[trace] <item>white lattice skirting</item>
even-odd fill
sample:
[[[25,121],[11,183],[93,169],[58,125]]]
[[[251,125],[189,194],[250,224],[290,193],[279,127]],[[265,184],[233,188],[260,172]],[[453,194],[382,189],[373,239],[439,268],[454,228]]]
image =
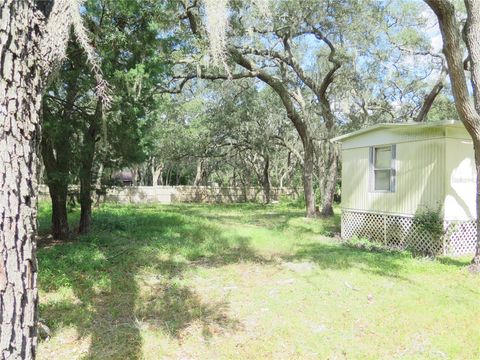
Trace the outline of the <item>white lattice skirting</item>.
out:
[[[363,237],[382,244],[388,247],[396,249],[411,249],[424,254],[462,255],[475,252],[476,236],[476,225],[475,221],[444,221],[445,235],[441,242],[435,242],[429,234],[417,228],[413,221],[413,217],[370,213],[347,210],[343,210],[341,224],[341,234],[343,239],[349,239],[353,237]]]

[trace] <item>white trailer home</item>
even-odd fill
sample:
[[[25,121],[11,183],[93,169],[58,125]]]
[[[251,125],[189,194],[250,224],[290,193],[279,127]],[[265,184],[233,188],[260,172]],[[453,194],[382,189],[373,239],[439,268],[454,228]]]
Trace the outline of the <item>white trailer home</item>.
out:
[[[346,239],[353,237],[366,237],[393,247],[405,248],[410,247],[426,252],[441,252],[452,256],[474,252],[476,239],[476,208],[475,203],[476,175],[472,140],[461,122],[454,121],[444,121],[431,123],[398,123],[380,124],[335,138],[334,141],[342,144],[342,237]],[[414,216],[420,208],[440,209],[444,221],[445,237],[443,235],[441,248],[432,243],[431,237],[415,228]]]

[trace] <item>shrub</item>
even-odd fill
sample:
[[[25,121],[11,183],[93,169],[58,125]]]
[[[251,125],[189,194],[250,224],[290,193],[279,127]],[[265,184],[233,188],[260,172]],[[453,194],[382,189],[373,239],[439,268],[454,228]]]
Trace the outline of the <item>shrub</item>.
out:
[[[427,234],[431,242],[429,250],[423,251],[423,255],[433,256],[438,255],[443,247],[444,237],[445,233],[444,228],[444,222],[441,205],[436,208],[425,206],[417,210],[413,219],[414,226],[416,231],[425,234]],[[412,252],[419,252],[417,247],[412,244]]]

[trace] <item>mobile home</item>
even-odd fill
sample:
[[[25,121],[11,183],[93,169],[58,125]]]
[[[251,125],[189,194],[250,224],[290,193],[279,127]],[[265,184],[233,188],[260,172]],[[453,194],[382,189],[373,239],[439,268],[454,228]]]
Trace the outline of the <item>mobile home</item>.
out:
[[[425,252],[440,252],[453,255],[466,254],[474,251],[476,239],[476,208],[475,204],[476,174],[472,141],[462,123],[457,121],[444,121],[429,123],[398,123],[380,124],[335,138],[333,141],[340,143],[342,150],[342,237],[346,239],[356,236],[369,238],[387,245],[402,248],[412,247]],[[416,230],[415,214],[421,209],[439,209],[443,218],[445,234],[443,237],[441,249],[436,249],[429,235]]]

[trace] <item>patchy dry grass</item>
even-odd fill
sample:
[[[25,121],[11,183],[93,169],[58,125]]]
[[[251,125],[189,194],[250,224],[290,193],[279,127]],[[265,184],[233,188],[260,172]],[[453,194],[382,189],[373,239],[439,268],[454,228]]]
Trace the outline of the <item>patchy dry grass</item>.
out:
[[[303,210],[281,206],[241,205],[219,206],[183,205],[138,207],[106,205],[96,211],[92,234],[67,243],[43,245],[39,250],[41,299],[41,317],[52,331],[51,340],[40,342],[39,359],[261,359],[265,358],[288,359],[393,359],[480,359],[480,277],[470,274],[464,268],[468,261],[447,258],[436,261],[412,258],[408,253],[372,253],[338,244],[332,236],[338,229],[338,216],[328,221],[303,219]],[[49,208],[42,205],[40,229],[47,232]]]

